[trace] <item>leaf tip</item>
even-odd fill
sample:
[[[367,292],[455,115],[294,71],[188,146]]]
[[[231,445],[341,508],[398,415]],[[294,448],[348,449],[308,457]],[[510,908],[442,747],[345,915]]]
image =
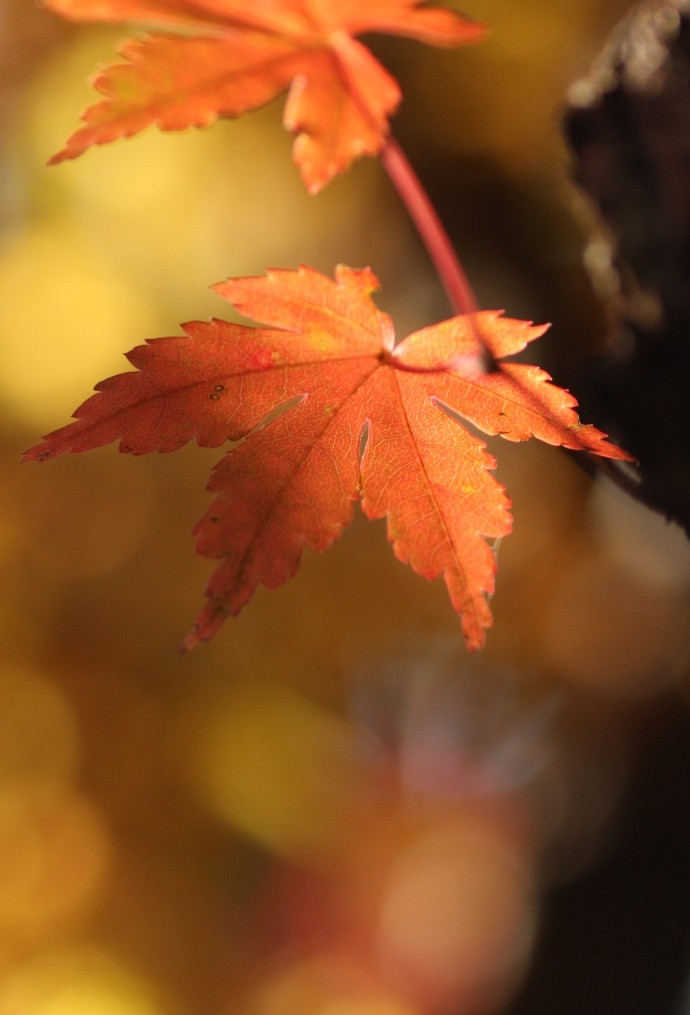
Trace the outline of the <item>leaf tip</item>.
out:
[[[180,653],[185,654],[209,642],[231,614],[222,600],[218,599],[210,599],[200,612],[192,628],[180,644]]]
[[[362,268],[352,268],[342,263],[336,266],[334,274],[335,280],[339,286],[350,287],[354,287],[360,290],[361,295],[370,296],[381,289],[381,284],[378,277],[371,267],[367,266]]]
[[[179,652],[183,655],[189,653],[202,644],[202,640],[199,636],[195,626],[185,637],[179,646]]]
[[[20,461],[22,464],[26,462],[33,461],[40,463],[47,461],[57,456],[58,452],[54,448],[50,447],[47,443],[43,442],[34,446],[21,454]]]
[[[477,44],[486,41],[492,34],[490,27],[486,23],[467,18],[465,20],[466,35],[463,41],[466,44]]]
[[[461,625],[465,646],[470,653],[477,653],[486,647],[487,632],[493,625],[493,616],[489,604],[490,595],[486,595],[483,602],[484,609],[479,613],[472,609],[463,610],[461,614]]]

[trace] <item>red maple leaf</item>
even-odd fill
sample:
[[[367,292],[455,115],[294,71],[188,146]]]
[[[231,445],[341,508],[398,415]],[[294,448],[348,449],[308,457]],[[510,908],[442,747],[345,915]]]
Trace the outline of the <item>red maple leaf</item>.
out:
[[[630,458],[593,427],[579,424],[573,397],[537,366],[501,362],[547,330],[488,311],[456,317],[416,332],[396,346],[391,318],[377,309],[370,296],[379,283],[371,271],[339,267],[333,280],[304,267],[297,271],[270,271],[267,276],[229,280],[214,287],[240,311],[269,327],[246,326],[217,320],[187,323],[184,336],[155,339],[127,354],[136,370],[105,380],[75,414],[75,421],[47,436],[24,457],[40,461],[120,440],[120,451],[136,454],[175,450],[192,439],[207,448],[238,441],[215,468],[208,488],[217,496],[195,530],[198,553],[221,561],[206,590],[209,598],[184,646],[188,648],[213,636],[228,615],[236,615],[261,583],[273,589],[295,574],[303,548],[328,549],[351,519],[357,499],[370,519],[388,516],[388,535],[398,557],[427,579],[443,576],[470,649],[480,648],[492,620],[488,600],[494,588],[495,561],[490,542],[510,532],[511,518],[504,488],[491,476],[495,463],[484,442],[462,425],[461,418],[488,434],[519,442],[533,436],[551,444],[626,460]],[[487,373],[485,349],[496,362]]]
[[[283,125],[297,135],[292,155],[310,192],[315,193],[359,156],[378,154],[388,137],[389,119],[401,100],[399,85],[355,36],[367,32],[381,32],[410,37],[439,46],[453,46],[478,41],[484,34],[483,27],[447,9],[420,7],[420,0],[248,0],[43,0],[51,10],[77,20],[146,22],[185,30],[187,34],[160,33],[125,43],[120,52],[127,62],[103,70],[94,78],[94,85],[106,98],[82,114],[86,125],[75,132],[51,162],[76,157],[90,146],[133,135],[153,124],[167,131],[207,125],[220,116],[235,117],[264,105],[289,89]]]

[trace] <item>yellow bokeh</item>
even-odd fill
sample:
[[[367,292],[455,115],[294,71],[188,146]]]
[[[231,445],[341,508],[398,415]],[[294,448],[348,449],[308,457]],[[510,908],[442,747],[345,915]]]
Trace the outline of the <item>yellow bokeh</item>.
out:
[[[194,733],[188,744],[190,768],[200,794],[212,811],[237,829],[280,854],[295,855],[312,852],[324,847],[339,812],[340,803],[350,784],[353,740],[346,724],[311,700],[270,680],[251,687],[242,684],[202,707],[192,719]]]
[[[0,936],[3,950],[12,953],[62,935],[83,925],[96,909],[107,881],[111,858],[111,846],[108,833],[96,808],[76,792],[35,793],[4,792],[0,800],[0,868],[3,872],[0,888]]]
[[[11,790],[32,791],[68,785],[76,773],[80,757],[80,744],[76,716],[67,698],[47,675],[26,666],[0,666],[0,712],[3,722],[0,740],[0,793]]]
[[[18,966],[11,975],[0,981],[0,1012],[4,1015],[166,1015],[171,1009],[163,1006],[154,999],[148,985],[109,955],[92,948],[74,948],[56,952],[47,952]]]
[[[69,420],[70,412],[90,394],[95,382],[103,376],[128,368],[121,354],[151,332],[154,319],[144,301],[116,274],[90,241],[63,220],[33,226],[12,237],[0,260],[0,363],[0,398],[10,412],[34,431],[43,432]]]

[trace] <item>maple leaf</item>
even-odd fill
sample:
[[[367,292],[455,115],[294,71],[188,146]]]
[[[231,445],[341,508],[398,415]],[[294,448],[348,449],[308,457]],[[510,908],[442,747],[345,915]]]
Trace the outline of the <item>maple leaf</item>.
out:
[[[389,130],[389,119],[402,98],[397,82],[354,36],[371,31],[411,37],[437,46],[453,46],[477,41],[485,35],[483,27],[448,9],[420,7],[420,0],[43,0],[48,8],[74,20],[142,22],[184,30],[187,34],[162,33],[126,42],[120,51],[126,62],[100,71],[92,83],[106,98],[83,113],[84,126],[76,131],[50,163],[78,156],[89,147],[132,135],[153,124],[167,131],[207,125],[220,116],[235,117],[262,106],[289,89],[284,115],[284,127],[297,135],[292,154],[309,191],[315,193],[359,156],[377,154],[385,144]]]
[[[356,499],[370,519],[388,517],[388,535],[398,557],[427,579],[443,576],[470,649],[480,648],[492,620],[488,600],[494,589],[496,564],[490,541],[510,533],[509,499],[492,474],[496,462],[481,439],[460,423],[463,419],[488,434],[518,441],[534,436],[546,442],[617,459],[631,460],[596,428],[580,424],[571,394],[553,385],[540,367],[497,361],[520,350],[546,330],[490,310],[459,316],[416,332],[396,346],[391,318],[376,308],[371,296],[379,284],[372,271],[338,267],[334,280],[307,268],[270,271],[266,276],[231,279],[214,288],[243,314],[262,323],[262,328],[214,320],[185,324],[183,336],[155,339],[127,354],[136,369],[101,382],[70,424],[48,435],[24,457],[41,461],[119,440],[121,451],[136,454],[173,451],[192,439],[207,447],[238,441],[213,470],[209,488],[217,497],[195,529],[197,552],[220,562],[207,587],[208,601],[184,647],[210,639],[228,615],[236,615],[261,584],[275,589],[295,573],[304,547],[323,552],[351,520]],[[489,373],[484,366],[486,347],[497,363]]]

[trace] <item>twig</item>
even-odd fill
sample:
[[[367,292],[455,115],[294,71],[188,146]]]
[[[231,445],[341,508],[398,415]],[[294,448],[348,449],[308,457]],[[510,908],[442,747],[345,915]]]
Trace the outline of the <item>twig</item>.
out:
[[[390,137],[380,156],[382,164],[409,213],[433,263],[455,313],[460,314],[477,313],[478,305],[470,283],[444,227],[429,197],[406,156],[396,141]]]

